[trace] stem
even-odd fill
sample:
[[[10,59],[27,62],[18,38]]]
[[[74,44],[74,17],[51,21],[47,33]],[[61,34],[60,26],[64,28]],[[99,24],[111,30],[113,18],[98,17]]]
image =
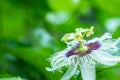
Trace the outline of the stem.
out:
[[[81,80],[80,74],[82,73],[79,73],[78,78],[77,76],[76,80]]]
[[[83,38],[85,36],[88,31],[88,29],[85,33],[84,31]]]

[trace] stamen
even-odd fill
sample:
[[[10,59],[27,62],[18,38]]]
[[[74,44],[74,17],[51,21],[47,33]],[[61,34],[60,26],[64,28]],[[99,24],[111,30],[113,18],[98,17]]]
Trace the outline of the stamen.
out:
[[[93,29],[94,29],[93,25],[92,27],[89,28],[91,29],[87,29],[79,28],[75,29],[75,31],[76,32],[72,33],[65,34],[61,40],[62,41],[66,43],[72,40],[75,40],[79,42],[80,43],[82,43],[87,40],[84,40],[84,36],[88,37],[92,35],[93,33],[94,35]]]

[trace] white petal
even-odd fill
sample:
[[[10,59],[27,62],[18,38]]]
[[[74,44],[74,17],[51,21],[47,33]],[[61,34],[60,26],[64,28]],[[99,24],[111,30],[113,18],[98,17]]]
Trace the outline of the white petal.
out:
[[[104,51],[108,53],[113,55],[114,54],[119,50],[119,49],[116,44],[115,40],[109,39],[107,40],[106,40],[100,43],[102,44],[102,45],[99,50]]]
[[[96,40],[97,42],[99,38],[95,38],[90,40],[87,42],[87,44],[96,42]]]
[[[74,64],[71,64],[70,67],[67,68],[69,68],[66,73],[65,73],[61,79],[62,80],[68,80],[74,75],[77,70],[78,63]]]
[[[104,35],[100,37],[100,39],[101,41],[112,38],[111,34],[109,33],[105,33]]]
[[[116,46],[120,48],[120,38],[118,38],[115,42]]]
[[[46,67],[45,69],[48,71],[54,71],[53,68],[50,68]]]
[[[94,52],[90,54],[91,57],[98,62],[105,65],[111,66],[115,65],[120,61],[120,57],[116,56],[113,56],[109,54],[104,51],[92,51]]]
[[[91,63],[84,63],[82,64],[80,70],[81,68],[81,73],[83,80],[95,80],[96,76],[95,75],[95,64]]]
[[[56,70],[62,68],[64,66],[68,65],[68,61],[66,60],[62,60],[60,61],[61,60],[57,61],[56,62],[52,64],[52,68],[51,71],[54,70]]]
[[[52,68],[45,68],[49,71],[53,71],[61,68],[64,66],[68,65],[68,62],[66,61],[62,61],[64,62],[60,62],[53,64],[52,63]]]
[[[52,55],[52,57],[48,59],[50,63],[51,62],[54,62],[60,58],[66,58],[65,54],[69,51],[68,48],[65,49]]]
[[[120,56],[120,38],[118,38],[115,42],[117,48],[118,46],[118,49],[115,55]]]

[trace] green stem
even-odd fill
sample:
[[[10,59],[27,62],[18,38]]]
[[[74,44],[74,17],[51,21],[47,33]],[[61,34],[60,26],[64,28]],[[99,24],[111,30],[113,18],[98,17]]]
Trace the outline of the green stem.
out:
[[[88,31],[88,30],[83,33],[83,39],[84,37]]]
[[[80,78],[81,73],[80,72],[76,79],[77,80],[81,80],[81,76]]]

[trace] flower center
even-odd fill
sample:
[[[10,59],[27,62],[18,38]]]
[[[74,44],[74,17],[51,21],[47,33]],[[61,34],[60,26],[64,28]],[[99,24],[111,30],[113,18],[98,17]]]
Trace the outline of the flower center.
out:
[[[66,54],[67,57],[74,55],[77,55],[81,57],[91,53],[94,49],[95,50],[99,49],[101,45],[99,41],[95,41],[97,42],[89,43],[88,43],[84,45],[88,48],[86,49],[88,50],[82,51],[79,50],[80,46],[75,48],[70,51],[69,50]]]
[[[93,43],[84,44],[86,43],[86,40],[84,38],[85,36],[88,37],[92,35],[93,34],[95,33],[93,31],[94,27],[92,26],[91,25],[90,29],[86,29],[80,28],[75,29],[75,31],[76,32],[72,33],[65,34],[61,40],[66,43],[72,41],[77,41],[79,45],[79,47],[74,46],[74,48],[70,51],[67,53],[67,57],[71,56],[72,55],[84,56],[85,55],[91,53],[92,50],[95,50],[99,48],[101,44],[97,41]]]

